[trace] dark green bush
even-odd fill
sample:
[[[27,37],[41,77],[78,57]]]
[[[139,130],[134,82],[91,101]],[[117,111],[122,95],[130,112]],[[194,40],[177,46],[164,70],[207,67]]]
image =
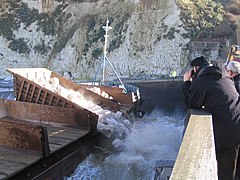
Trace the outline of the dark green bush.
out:
[[[18,38],[20,39],[15,39],[11,41],[8,47],[13,51],[15,51],[21,54],[28,54],[30,53],[30,49],[27,44],[27,42],[25,42],[24,38]]]

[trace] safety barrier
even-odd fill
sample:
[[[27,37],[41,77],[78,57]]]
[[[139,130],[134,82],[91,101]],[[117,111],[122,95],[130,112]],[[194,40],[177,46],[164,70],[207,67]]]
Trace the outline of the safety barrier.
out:
[[[213,180],[217,179],[217,166],[215,150],[213,129],[212,118],[211,114],[208,113],[203,110],[197,110],[195,109],[190,111],[187,119],[188,121],[181,146],[170,177],[171,180],[175,180],[198,179],[204,179]]]

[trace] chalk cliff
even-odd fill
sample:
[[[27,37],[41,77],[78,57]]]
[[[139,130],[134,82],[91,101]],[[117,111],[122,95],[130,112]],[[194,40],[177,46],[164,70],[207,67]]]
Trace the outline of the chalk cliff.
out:
[[[181,15],[182,10],[175,0],[67,0],[63,1],[55,0],[34,0],[10,1],[6,0],[1,2],[0,37],[0,76],[9,75],[6,71],[6,68],[19,67],[45,67],[67,77],[76,79],[87,80],[93,79],[96,72],[100,66],[100,58],[103,52],[104,40],[104,36],[105,32],[102,27],[106,24],[106,20],[109,19],[109,24],[113,29],[108,32],[108,52],[107,56],[115,69],[121,77],[130,78],[159,78],[169,76],[174,69],[179,76],[187,65],[189,60],[189,43],[192,39],[191,32],[186,26],[186,21],[192,17],[182,18]],[[116,78],[109,67],[107,68],[106,75],[109,79]]]

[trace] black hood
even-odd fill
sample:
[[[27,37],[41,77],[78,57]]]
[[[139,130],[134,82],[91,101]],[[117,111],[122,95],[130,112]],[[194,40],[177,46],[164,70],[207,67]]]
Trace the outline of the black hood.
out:
[[[215,62],[216,63],[205,66],[199,68],[197,72],[197,77],[203,77],[207,75],[207,76],[215,79],[219,79],[227,77],[229,77],[229,76],[223,63]]]

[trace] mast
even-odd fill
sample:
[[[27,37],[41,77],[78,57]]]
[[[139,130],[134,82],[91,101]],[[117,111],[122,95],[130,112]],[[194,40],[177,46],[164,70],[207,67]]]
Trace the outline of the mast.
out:
[[[102,27],[105,31],[104,39],[105,38],[104,48],[103,63],[103,85],[105,82],[105,75],[106,61],[107,55],[106,57],[107,51],[107,45],[108,31],[112,29],[112,27],[108,26],[109,22],[109,21],[107,18],[106,26],[102,26]]]
[[[107,21],[106,26],[102,26],[102,27],[106,32],[104,36],[105,39],[104,48],[103,56],[101,60],[101,65],[103,62],[103,71],[102,69],[103,74],[103,78],[102,81],[104,86],[105,84],[105,76],[106,62],[107,60],[107,62],[111,67],[115,75],[116,75],[124,90],[124,91],[128,92],[127,91],[122,81],[118,75],[116,70],[114,68],[112,64],[107,57],[107,44],[108,32],[111,28],[112,30],[112,27],[108,26],[109,21],[107,18]],[[96,75],[98,74],[98,71],[97,71]],[[100,67],[99,66],[99,70],[98,68],[99,71]],[[96,76],[95,78],[96,81]]]

